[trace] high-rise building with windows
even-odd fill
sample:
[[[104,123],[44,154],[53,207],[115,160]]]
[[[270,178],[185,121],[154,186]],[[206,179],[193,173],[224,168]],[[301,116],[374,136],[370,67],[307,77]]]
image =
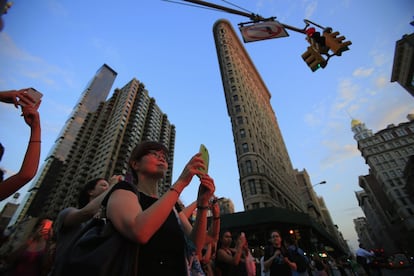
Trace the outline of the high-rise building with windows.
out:
[[[56,140],[45,161],[40,168],[36,177],[32,183],[31,188],[25,197],[17,212],[20,217],[14,217],[11,224],[23,218],[28,213],[32,216],[37,217],[42,207],[49,197],[51,192],[57,181],[57,178],[66,162],[76,138],[86,118],[91,112],[95,112],[101,103],[105,101],[118,74],[108,65],[105,64],[100,67],[96,73],[86,86],[73,110],[67,120]]]
[[[87,112],[85,108],[86,103],[81,100],[74,110],[81,110],[82,117],[71,116],[69,120],[80,122],[76,129],[76,134],[70,133],[71,146],[65,152],[64,159],[60,160],[60,169],[57,174],[50,177],[50,173],[39,172],[43,175],[42,182],[36,184],[40,191],[44,182],[48,183],[48,196],[40,203],[34,201],[25,207],[26,212],[22,213],[20,217],[33,217],[55,219],[59,211],[69,206],[77,206],[77,199],[79,191],[89,180],[100,177],[108,179],[115,174],[125,175],[128,169],[128,161],[130,154],[135,146],[142,141],[149,140],[162,142],[169,150],[169,169],[159,192],[163,193],[171,184],[175,139],[175,126],[170,123],[167,117],[156,103],[155,99],[150,97],[143,83],[135,79],[133,79],[120,89],[116,89],[111,97],[107,100],[95,99],[94,109]],[[57,142],[66,140],[65,136],[68,132],[63,131]],[[63,152],[58,149],[51,152]],[[53,178],[52,183],[47,177]]]
[[[150,97],[144,85],[134,78],[121,89],[115,89],[114,93],[109,100],[101,104],[97,111],[88,115],[76,139],[70,155],[58,180],[59,185],[54,186],[51,199],[43,205],[41,213],[50,218],[54,218],[58,212],[67,206],[76,206],[78,193],[88,180],[100,177],[108,179],[115,174],[126,175],[128,168],[128,159],[134,147],[143,140],[150,140],[162,142],[169,150],[172,158],[173,154],[173,148],[175,140],[175,127],[169,122],[167,117],[156,104],[155,99]],[[165,181],[170,186],[172,171],[172,160]],[[166,188],[160,184],[160,194]]]
[[[392,72],[391,78],[391,82],[397,82],[413,96],[414,96],[414,33],[409,35],[404,35],[401,39],[396,42]]]
[[[359,238],[359,243],[363,245],[366,248],[376,248],[374,242],[371,238],[371,231],[365,217],[357,217],[359,218],[355,218],[353,222],[354,222],[355,229]],[[362,190],[360,197],[362,198],[364,197],[364,193]]]
[[[398,237],[399,234],[398,229],[387,217],[386,213],[393,212],[392,208],[392,204],[377,180],[372,174],[361,176],[359,176],[359,186],[364,190],[355,192],[355,194],[358,200],[358,204],[365,215],[366,224],[367,226],[365,235],[369,234],[371,242],[370,248],[380,248],[384,249],[386,253],[396,252],[397,248],[396,243],[392,237]],[[389,206],[386,208],[383,206]],[[369,245],[364,242],[367,246]]]
[[[386,221],[386,225],[390,225],[393,229],[392,233],[400,233],[397,235],[391,235],[390,238],[395,240],[395,244],[402,250],[410,250],[414,253],[413,243],[414,245],[414,202],[408,191],[414,184],[406,182],[406,178],[404,172],[410,159],[414,154],[414,115],[411,114],[406,117],[410,120],[396,125],[392,124],[374,134],[364,124],[357,120],[352,120],[352,130],[355,134],[354,137],[358,143],[358,148],[370,169],[370,177],[366,176],[360,179],[360,185],[371,199],[369,210],[374,210],[376,205],[381,206],[381,212],[378,217],[384,217]],[[406,247],[411,243],[411,248]]]
[[[274,206],[301,212],[305,210],[302,202],[298,193],[299,188],[293,167],[274,112],[270,103],[271,95],[256,68],[228,20],[219,20],[214,24],[213,31],[228,113],[231,118],[231,122],[240,178],[240,186],[245,210]]]

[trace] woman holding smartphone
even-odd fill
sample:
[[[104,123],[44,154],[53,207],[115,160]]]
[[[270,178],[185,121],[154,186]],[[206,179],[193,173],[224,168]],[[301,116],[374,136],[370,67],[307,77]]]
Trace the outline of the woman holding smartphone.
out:
[[[178,179],[162,196],[158,196],[158,185],[165,176],[168,168],[168,149],[159,142],[147,141],[136,146],[131,155],[129,163],[133,178],[132,183],[138,191],[138,199],[130,183],[121,182],[116,185],[107,202],[107,216],[117,230],[119,232],[133,243],[139,244],[138,275],[166,275],[173,276],[187,275],[190,261],[188,251],[188,241],[192,242],[195,247],[196,255],[200,256],[204,243],[207,226],[207,213],[209,206],[209,200],[213,195],[215,188],[213,179],[206,174],[199,171],[206,168],[200,152],[193,156],[186,165]],[[197,200],[197,214],[195,223],[192,228],[187,218],[180,219],[177,201],[181,193],[190,183],[194,175],[199,175],[200,179]]]

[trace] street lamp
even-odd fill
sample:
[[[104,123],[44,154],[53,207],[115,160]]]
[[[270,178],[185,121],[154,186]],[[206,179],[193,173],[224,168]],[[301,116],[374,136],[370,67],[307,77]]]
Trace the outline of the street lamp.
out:
[[[322,184],[326,184],[328,182],[324,181],[322,181],[320,182],[313,185],[312,184],[312,188],[318,185]]]

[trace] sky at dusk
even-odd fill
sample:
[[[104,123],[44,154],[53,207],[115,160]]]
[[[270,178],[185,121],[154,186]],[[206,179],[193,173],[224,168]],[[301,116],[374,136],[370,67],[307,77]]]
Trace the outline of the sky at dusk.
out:
[[[33,87],[45,94],[39,109],[42,126],[42,144],[41,165],[47,156],[65,122],[87,84],[101,66],[107,64],[119,74],[112,89],[124,87],[133,77],[144,83],[151,96],[176,128],[176,142],[173,173],[175,180],[187,162],[198,150],[202,142],[210,151],[210,174],[215,180],[217,196],[231,198],[237,211],[244,211],[239,184],[239,178],[230,120],[227,112],[212,30],[214,23],[221,18],[229,20],[239,35],[238,23],[250,21],[246,17],[187,5],[182,1],[175,3],[160,0],[122,1],[95,0],[85,1],[76,0],[68,1],[43,0],[31,1],[16,0],[7,14],[3,16],[4,27],[0,34],[0,90],[6,90]],[[349,0],[341,1],[287,0],[233,0],[232,3],[248,12],[267,17],[277,17],[277,21],[302,29],[306,19],[339,32],[353,43],[340,57],[331,58],[326,68],[312,72],[301,58],[309,44],[303,34],[287,30],[288,37],[243,44],[272,96],[271,100],[293,167],[299,170],[306,169],[313,183],[327,182],[314,188],[316,193],[323,197],[333,220],[353,249],[357,249],[357,238],[352,219],[363,215],[354,193],[361,189],[358,185],[358,176],[368,174],[368,168],[358,149],[351,130],[352,117],[361,121],[375,133],[391,124],[405,122],[408,113],[414,113],[414,99],[398,83],[390,83],[395,44],[405,34],[413,33],[414,2],[410,0]],[[9,175],[17,172],[22,162],[30,131],[15,106],[0,103],[0,141],[6,149],[0,165]],[[196,178],[182,194],[182,201],[190,204],[196,197],[198,185]],[[227,1],[214,0],[209,2],[238,9]],[[30,184],[19,190],[24,196]]]

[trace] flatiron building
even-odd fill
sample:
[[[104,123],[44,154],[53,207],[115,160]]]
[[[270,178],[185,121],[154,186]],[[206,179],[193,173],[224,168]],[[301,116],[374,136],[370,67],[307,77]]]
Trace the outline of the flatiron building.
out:
[[[274,112],[270,103],[271,95],[252,61],[230,23],[226,20],[219,20],[214,24],[213,31],[227,108],[231,123],[240,179],[240,186],[245,210],[261,208],[274,206],[297,211],[304,212],[304,207],[298,193],[300,189],[296,179],[295,173]]]

